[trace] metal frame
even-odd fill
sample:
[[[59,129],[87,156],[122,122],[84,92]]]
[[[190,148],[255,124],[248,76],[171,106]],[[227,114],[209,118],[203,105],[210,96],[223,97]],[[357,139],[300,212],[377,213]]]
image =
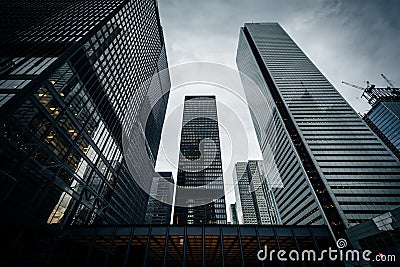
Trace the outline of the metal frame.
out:
[[[189,236],[201,237],[200,254],[202,258],[198,264],[203,267],[207,266],[207,255],[206,251],[207,245],[206,236],[215,236],[216,232],[219,239],[215,248],[211,248],[216,252],[221,247],[221,252],[214,254],[213,259],[219,256],[221,261],[213,262],[211,266],[227,266],[226,264],[243,267],[250,266],[255,266],[251,263],[258,262],[256,252],[247,255],[241,239],[252,236],[256,239],[258,249],[263,249],[261,237],[273,237],[276,243],[277,247],[272,249],[278,250],[282,248],[279,242],[279,232],[285,231],[284,237],[289,233],[294,241],[292,249],[300,251],[300,249],[294,229],[302,231],[301,236],[308,237],[310,242],[316,251],[320,251],[330,246],[335,246],[334,240],[327,226],[289,226],[277,225],[273,226],[249,225],[195,225],[191,226],[159,225],[133,225],[129,226],[71,226],[65,229],[64,238],[72,238],[77,239],[79,244],[87,240],[93,241],[88,243],[89,248],[86,257],[86,266],[91,266],[96,264],[96,259],[93,259],[93,255],[98,255],[102,250],[105,259],[104,266],[115,266],[110,256],[113,252],[113,246],[125,237],[129,236],[128,242],[122,248],[120,244],[118,248],[125,252],[120,255],[124,255],[123,266],[129,266],[128,260],[132,253],[145,251],[145,255],[140,255],[143,259],[135,258],[135,261],[142,260],[142,266],[152,266],[156,258],[151,256],[152,250],[151,246],[152,230],[157,229],[157,233],[164,233],[160,235],[165,236],[163,254],[157,262],[157,266],[174,266],[175,264],[170,261],[169,254],[172,258],[174,254],[179,262],[181,255],[179,252],[175,254],[176,250],[169,250],[169,246],[182,251],[182,266],[189,266],[189,255],[192,249],[189,245]],[[237,257],[238,261],[228,262],[226,257],[231,249],[239,248]],[[227,248],[223,238],[228,236],[235,236],[237,241],[235,241]],[[169,241],[173,237],[183,237],[183,244],[170,244]],[[135,238],[148,241],[139,245],[136,242],[135,249],[132,245]],[[107,237],[110,241],[106,244],[98,242],[99,237]],[[317,243],[315,236],[323,239],[323,247]],[[259,262],[258,266],[266,266],[269,262]],[[260,231],[265,228],[269,230],[267,235]],[[254,232],[255,234],[245,235],[246,231]],[[236,232],[236,236],[231,234]],[[307,266],[306,262],[303,266]]]

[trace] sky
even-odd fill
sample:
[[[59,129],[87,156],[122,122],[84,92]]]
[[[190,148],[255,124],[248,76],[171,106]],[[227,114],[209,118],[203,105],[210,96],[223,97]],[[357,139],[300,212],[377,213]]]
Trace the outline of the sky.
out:
[[[168,63],[170,67],[192,62],[213,62],[225,65],[229,68],[236,69],[235,59],[240,27],[247,22],[278,22],[326,77],[358,113],[363,114],[370,108],[364,99],[360,99],[362,92],[340,82],[345,81],[364,87],[367,81],[382,87],[388,86],[380,75],[382,73],[390,79],[396,87],[400,87],[400,22],[398,18],[400,9],[400,1],[348,0],[337,1],[315,0],[279,0],[222,0],[218,1],[206,0],[158,0],[159,11],[167,50]],[[176,88],[173,82],[163,131],[159,157],[157,161],[156,171],[172,171],[176,179],[180,131],[182,120],[183,100],[184,94],[216,94],[220,127],[222,159],[226,184],[232,183],[233,162],[261,158],[242,88],[237,90],[238,97],[233,97],[213,86],[187,86]],[[233,112],[238,116],[241,123],[240,128],[246,128],[247,140],[241,140],[242,136],[235,136],[229,114]],[[234,202],[233,192],[227,192],[226,199],[228,204]]]

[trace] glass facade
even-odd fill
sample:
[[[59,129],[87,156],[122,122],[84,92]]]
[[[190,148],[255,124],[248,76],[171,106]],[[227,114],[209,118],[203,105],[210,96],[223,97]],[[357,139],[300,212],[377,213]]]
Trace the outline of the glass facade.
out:
[[[172,207],[174,192],[175,187],[173,178],[171,172],[158,172],[159,176],[153,178],[153,181],[151,187],[150,195],[147,207],[145,223],[148,224],[170,224],[172,211]]]
[[[248,23],[241,29],[237,54],[237,64],[240,71],[253,80],[260,90],[265,101],[260,102],[254,91],[245,89],[246,94],[264,160],[277,168],[277,172],[272,173],[270,179],[280,178],[283,185],[274,189],[274,194],[283,224],[328,224],[336,237],[343,236],[346,228],[355,225],[399,206],[400,202],[400,163],[315,66],[282,28],[278,23]]]
[[[386,102],[388,101],[381,101],[374,105],[371,109],[363,118],[366,122],[371,128],[388,146],[396,156],[400,159],[400,101]]]
[[[151,0],[145,1],[80,1],[18,1],[3,1],[1,5],[0,76],[0,111],[1,207],[5,215],[1,223],[22,229],[21,225],[32,226],[46,224],[58,225],[117,224],[144,223],[148,195],[135,182],[125,160],[122,145],[122,132],[125,115],[137,116],[128,107],[133,104],[140,106],[150,98],[159,99],[147,121],[143,122],[135,136],[148,145],[148,150],[135,152],[139,156],[153,159],[152,166],[142,166],[138,163],[136,175],[147,177],[151,185],[170,86],[169,76],[152,75],[167,68],[165,48],[156,2]]]
[[[175,197],[174,224],[227,224],[221,154],[217,111],[216,100],[215,96],[185,96],[179,161],[177,179],[177,186],[188,187],[186,188],[200,187],[206,192],[208,196],[217,196],[219,197],[203,205],[194,202],[199,200],[189,198],[191,196],[181,195],[178,189]],[[181,201],[185,201],[184,205],[176,205]]]
[[[380,215],[348,229],[347,234],[354,247],[359,250],[369,250],[376,254],[386,255],[386,260],[388,265],[393,264],[394,267],[398,261],[398,257],[400,248],[400,207],[388,212]],[[379,262],[375,264],[377,265],[371,264],[373,266],[379,266]]]
[[[231,220],[231,224],[239,224],[238,219],[237,211],[237,207],[236,203],[232,203],[231,205],[230,203],[230,210]]]
[[[236,162],[233,175],[235,187],[235,192],[237,216],[239,224],[258,224],[262,225],[267,224],[280,224],[279,216],[276,210],[276,205],[271,190],[268,185],[266,179],[260,169],[258,161],[251,160],[247,162]]]

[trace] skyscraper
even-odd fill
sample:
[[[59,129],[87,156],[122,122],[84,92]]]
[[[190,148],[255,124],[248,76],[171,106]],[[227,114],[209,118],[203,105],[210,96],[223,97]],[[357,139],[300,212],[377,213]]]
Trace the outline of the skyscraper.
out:
[[[400,203],[400,162],[357,114],[283,29],[278,23],[247,23],[241,28],[237,56],[237,63],[239,70],[253,81],[255,86],[243,80],[247,99],[264,160],[278,171],[269,173],[269,179],[281,181],[283,186],[273,189],[277,205],[283,224],[328,224],[336,237],[344,236],[345,229],[398,207]]]
[[[266,179],[261,171],[258,161],[252,160],[246,162],[236,162],[233,175],[235,186],[236,209],[237,211],[239,224],[279,224],[279,217],[276,210],[273,197],[271,193]]]
[[[172,206],[174,194],[174,181],[171,172],[159,172],[153,179],[151,188],[150,195],[147,207],[145,223],[150,224],[170,224],[172,211]]]
[[[180,152],[177,179],[177,189],[175,199],[174,220],[174,224],[227,224],[222,166],[216,100],[215,96],[185,96],[181,137]],[[179,187],[193,188],[196,187],[200,188],[209,196],[217,196],[209,201],[204,199],[195,199],[190,196],[180,193]]]
[[[398,98],[397,101],[380,101],[372,106],[372,107],[368,112],[363,118],[370,127],[385,143],[400,160],[400,101]]]
[[[170,87],[169,75],[153,75],[167,68],[166,52],[156,2],[152,0],[142,1],[131,0],[121,1],[76,0],[72,1],[30,1],[2,1],[0,11],[0,118],[1,200],[1,207],[4,214],[2,223],[22,229],[26,226],[49,224],[67,225],[74,224],[127,224],[144,222],[148,196],[133,180],[137,176],[147,180],[150,188]],[[138,157],[152,159],[149,163],[138,162],[133,174],[128,168],[122,145],[122,135],[127,116],[140,117],[129,106],[138,106],[139,110],[147,108],[153,100],[154,107],[146,121],[141,121],[133,137],[147,145],[146,149],[135,151]]]
[[[231,221],[232,224],[237,224],[239,223],[238,220],[237,212],[236,203],[231,203],[233,204],[230,204]]]

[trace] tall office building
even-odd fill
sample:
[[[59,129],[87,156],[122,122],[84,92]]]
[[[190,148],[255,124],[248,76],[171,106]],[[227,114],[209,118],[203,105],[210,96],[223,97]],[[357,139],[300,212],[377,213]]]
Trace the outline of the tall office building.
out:
[[[231,220],[231,224],[239,224],[238,220],[237,209],[236,203],[232,203],[231,205],[230,203],[230,208]]]
[[[395,101],[380,101],[372,106],[372,107],[368,112],[363,118],[370,127],[385,143],[400,160],[400,100],[398,99]]]
[[[174,220],[174,224],[227,224],[222,165],[216,101],[215,96],[185,96],[181,137],[180,152],[177,179],[177,187],[175,199]],[[200,188],[205,193],[204,197],[215,196],[219,196],[214,199],[192,199],[190,195],[183,194],[183,191],[179,191],[179,187],[194,188]]]
[[[279,222],[278,215],[275,206],[273,196],[267,182],[266,178],[262,172],[259,165],[259,161],[251,160],[247,162],[236,162],[233,173],[233,178],[235,186],[236,210],[239,224],[278,224]]]
[[[112,224],[144,223],[148,195],[135,182],[136,176],[147,180],[150,187],[161,134],[170,85],[168,73],[152,76],[167,67],[166,52],[156,2],[152,0],[142,1],[131,0],[117,1],[106,0],[42,1],[9,0],[1,2],[0,15],[0,121],[1,196],[2,223],[22,229],[26,226],[53,224],[63,225]],[[140,121],[132,137],[146,145],[146,149],[135,151],[138,158],[150,158],[150,162],[137,161],[135,170],[128,170],[122,144],[122,135],[127,116],[140,117],[129,105],[145,109],[154,106],[146,121]]]
[[[172,206],[175,189],[174,181],[171,172],[160,172],[153,178],[152,187],[151,185],[150,195],[147,207],[145,223],[148,224],[163,224],[165,225],[170,224],[172,211]]]
[[[372,131],[282,28],[278,23],[247,23],[241,28],[237,54],[237,64],[240,71],[255,83],[251,84],[242,77],[246,95],[258,139],[265,162],[276,169],[268,174],[272,180],[281,180],[282,184],[274,189],[274,193],[282,224],[327,224],[336,237],[345,236],[344,232],[348,227],[361,223],[378,215],[398,207],[400,203],[400,163],[394,155]]]

